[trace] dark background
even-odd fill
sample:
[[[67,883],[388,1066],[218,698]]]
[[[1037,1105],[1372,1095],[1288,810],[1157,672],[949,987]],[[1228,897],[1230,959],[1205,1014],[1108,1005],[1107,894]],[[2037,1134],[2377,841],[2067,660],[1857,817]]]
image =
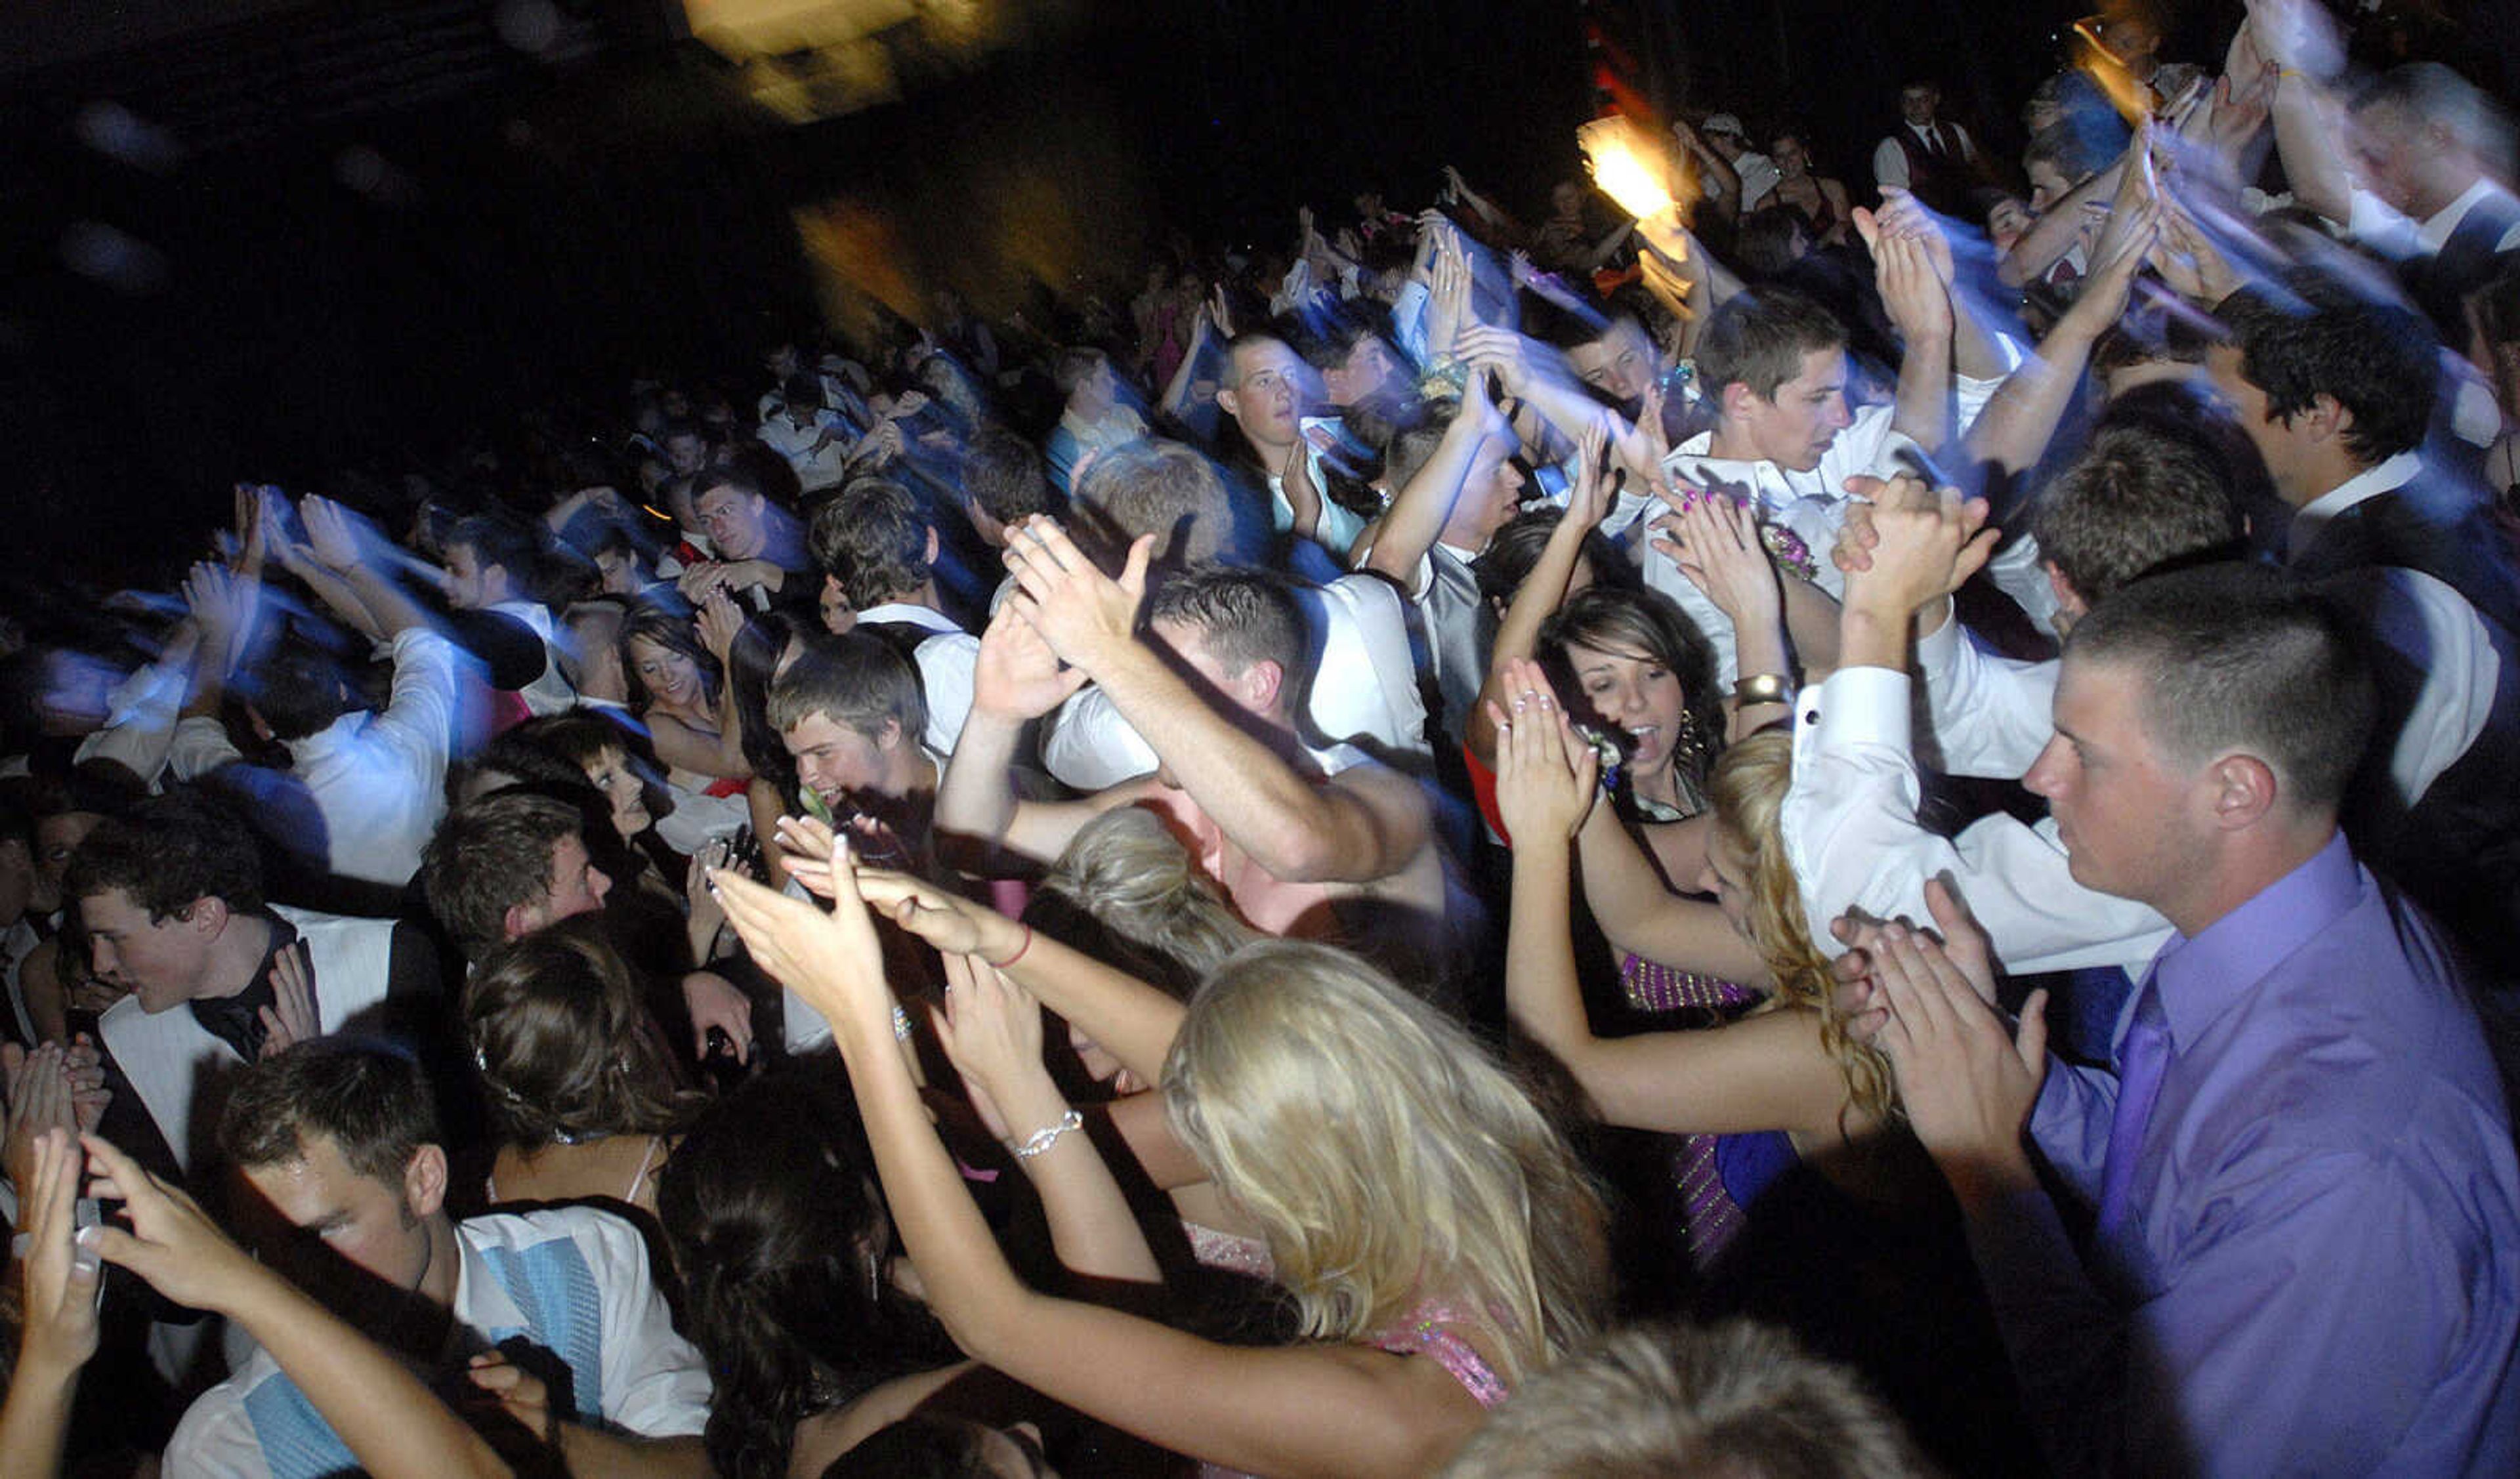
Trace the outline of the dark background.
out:
[[[1414,209],[1451,161],[1510,209],[1537,220],[1551,181],[1578,171],[1571,129],[1597,110],[1606,69],[1666,110],[1738,112],[1760,132],[1796,121],[1860,199],[1903,75],[1939,76],[1956,114],[2004,157],[2018,152],[2017,104],[2056,63],[2073,3],[1910,0],[1897,4],[1511,0],[957,1],[997,30],[984,53],[943,58],[910,40],[896,50],[901,101],[797,126],[751,104],[733,67],[691,39],[673,0],[380,0],[352,7],[261,0],[138,0],[121,5],[19,4],[0,17],[0,124],[14,147],[0,254],[0,426],[19,547],[35,568],[137,579],[197,541],[239,476],[311,486],[351,462],[386,471],[435,459],[522,407],[569,401],[616,411],[632,375],[748,374],[771,337],[879,299],[916,316],[929,289],[952,283],[992,313],[1013,308],[1030,279],[1126,301],[1167,227],[1206,244],[1284,244],[1304,199],[1334,220],[1368,185]],[[2199,0],[2177,14],[2169,55],[2215,63],[2239,6]]]

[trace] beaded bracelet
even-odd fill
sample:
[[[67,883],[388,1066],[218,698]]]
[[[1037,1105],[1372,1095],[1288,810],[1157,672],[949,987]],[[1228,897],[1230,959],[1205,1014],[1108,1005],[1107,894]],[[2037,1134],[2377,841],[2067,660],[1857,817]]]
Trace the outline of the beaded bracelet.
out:
[[[914,1029],[912,1020],[906,1010],[896,1002],[891,1008],[892,1031],[897,1041],[909,1041],[913,1035]]]
[[[1083,1123],[1081,1114],[1071,1107],[1056,1122],[1037,1131],[1021,1142],[1006,1141],[1007,1147],[1017,1159],[1028,1160],[1037,1157],[1053,1147],[1059,1139],[1069,1132],[1081,1129]]]

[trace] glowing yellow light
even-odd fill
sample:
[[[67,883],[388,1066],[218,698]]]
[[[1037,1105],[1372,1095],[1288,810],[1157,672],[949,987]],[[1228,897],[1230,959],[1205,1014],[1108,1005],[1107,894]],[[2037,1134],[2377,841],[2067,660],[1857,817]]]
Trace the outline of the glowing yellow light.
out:
[[[1578,129],[1578,145],[1586,157],[1596,185],[1631,216],[1642,219],[1660,214],[1675,204],[1668,156],[1624,116],[1609,116],[1589,121]]]

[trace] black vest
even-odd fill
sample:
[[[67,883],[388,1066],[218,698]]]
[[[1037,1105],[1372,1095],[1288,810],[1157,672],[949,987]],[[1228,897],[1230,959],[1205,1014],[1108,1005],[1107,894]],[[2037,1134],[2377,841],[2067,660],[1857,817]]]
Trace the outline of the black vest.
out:
[[[2290,567],[2367,621],[2375,601],[2395,600],[2374,578],[2380,569],[2399,568],[2427,574],[2457,592],[2482,618],[2501,668],[2486,725],[2464,753],[2435,780],[2413,807],[2405,806],[2389,774],[2390,759],[2419,695],[2429,664],[2375,641],[2368,648],[2381,702],[2373,739],[2348,799],[2344,821],[2360,856],[2395,880],[2500,978],[2513,974],[2494,948],[2520,932],[2520,581],[2512,547],[2481,491],[2428,470],[2400,489],[2364,500],[2322,526]]]
[[[1966,199],[1969,189],[1977,180],[1961,144],[1959,131],[1953,125],[1939,120],[1933,125],[1945,148],[1940,156],[1930,153],[1904,119],[1889,136],[1901,147],[1910,167],[1910,191],[1923,203],[1941,213],[1966,219],[1973,217]]]
[[[2520,259],[2520,252],[2498,252],[2498,245],[2514,224],[2520,224],[2520,202],[2497,192],[2476,202],[2459,222],[2436,254],[2409,258],[2399,267],[2402,282],[2417,306],[2433,321],[2449,347],[2463,353],[2471,341],[2465,311],[2465,299],[2493,280],[2499,270]]]

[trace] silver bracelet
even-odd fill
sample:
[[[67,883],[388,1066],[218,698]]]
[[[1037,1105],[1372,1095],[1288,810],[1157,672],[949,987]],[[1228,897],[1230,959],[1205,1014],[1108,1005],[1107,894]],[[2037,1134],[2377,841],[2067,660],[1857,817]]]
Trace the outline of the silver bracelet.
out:
[[[1018,1159],[1029,1160],[1047,1152],[1064,1134],[1081,1129],[1083,1122],[1081,1114],[1071,1107],[1056,1122],[1035,1132],[1020,1143],[1011,1140],[1005,1143],[1009,1150]]]
[[[897,1041],[906,1042],[910,1040],[915,1032],[912,1020],[906,1010],[896,1002],[891,1008],[893,1034]]]

